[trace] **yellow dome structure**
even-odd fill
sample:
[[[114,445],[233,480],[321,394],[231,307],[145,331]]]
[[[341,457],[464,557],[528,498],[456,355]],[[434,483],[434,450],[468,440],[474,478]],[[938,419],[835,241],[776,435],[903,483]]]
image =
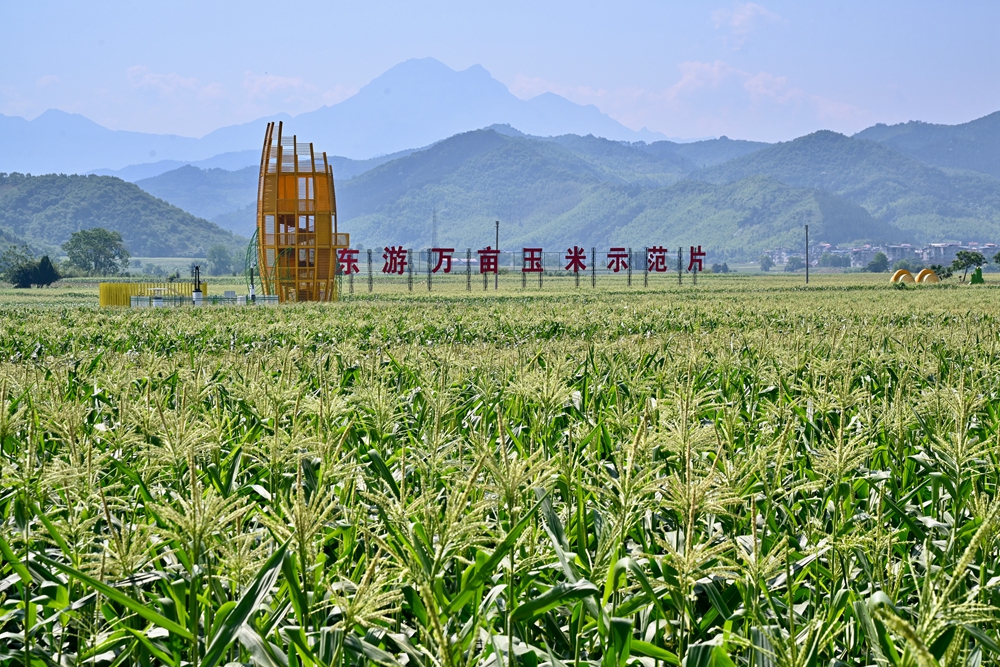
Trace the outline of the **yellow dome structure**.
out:
[[[914,277],[908,270],[904,269],[898,269],[893,275],[890,280],[890,282],[895,283],[901,282],[906,283],[914,283],[915,281]]]
[[[940,280],[935,271],[928,268],[925,268],[920,271],[916,277],[916,283],[939,283]]]

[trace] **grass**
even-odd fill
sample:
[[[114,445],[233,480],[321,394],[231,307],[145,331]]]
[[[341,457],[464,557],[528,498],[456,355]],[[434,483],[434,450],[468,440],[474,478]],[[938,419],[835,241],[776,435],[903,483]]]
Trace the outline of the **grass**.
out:
[[[270,665],[568,666],[685,665],[974,665],[997,663],[1000,390],[997,288],[950,285],[895,290],[880,276],[820,276],[806,289],[800,276],[749,277],[738,273],[646,290],[604,280],[598,290],[548,279],[542,292],[502,276],[500,292],[471,292],[457,279],[430,293],[398,283],[330,305],[137,311],[77,307],[81,286],[0,293],[0,552],[0,661],[5,664]]]

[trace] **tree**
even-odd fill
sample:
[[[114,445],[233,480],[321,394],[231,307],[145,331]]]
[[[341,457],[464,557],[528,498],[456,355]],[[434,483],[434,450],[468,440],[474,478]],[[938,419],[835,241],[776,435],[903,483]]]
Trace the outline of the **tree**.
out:
[[[760,256],[760,270],[765,272],[769,272],[772,267],[773,267],[774,263],[770,255],[764,255]]]
[[[0,280],[14,284],[14,280],[15,272],[19,271],[23,266],[34,264],[34,255],[27,246],[23,246],[10,245],[0,256]]]
[[[804,269],[806,265],[804,260],[800,257],[796,256],[788,257],[784,270],[786,272],[792,272]]]
[[[215,244],[209,248],[206,256],[210,269],[209,271],[210,275],[217,276],[228,274],[234,270],[232,257],[226,247],[221,244]]]
[[[93,275],[116,275],[128,267],[130,254],[125,246],[120,233],[100,228],[74,232],[66,243],[62,247],[67,253],[70,263]]]
[[[956,257],[952,264],[952,268],[956,271],[961,270],[963,271],[962,281],[964,282],[967,276],[969,268],[978,268],[985,264],[987,261],[984,255],[975,251],[960,250],[956,253]]]
[[[865,268],[865,272],[882,273],[888,271],[889,267],[888,257],[882,252],[878,252]]]
[[[992,259],[994,263],[1000,265],[1000,252],[998,252],[998,253],[994,255]]]
[[[924,264],[914,259],[901,259],[893,264],[892,269],[897,270],[904,269],[913,273],[917,273],[924,268]]]
[[[4,278],[16,288],[28,288],[34,285],[39,286],[47,286],[59,280],[61,276],[52,264],[48,256],[43,256],[41,260],[35,261],[30,259],[20,263],[6,273]]]
[[[819,263],[819,267],[844,268],[849,268],[851,264],[851,259],[849,255],[841,255],[828,252],[824,252],[820,258]]]
[[[35,280],[34,284],[41,286],[47,286],[61,279],[61,276],[46,254],[39,260],[36,272]]]
[[[952,277],[953,273],[952,268],[937,264],[934,264],[929,267],[932,271],[934,271],[938,278],[942,280]]]

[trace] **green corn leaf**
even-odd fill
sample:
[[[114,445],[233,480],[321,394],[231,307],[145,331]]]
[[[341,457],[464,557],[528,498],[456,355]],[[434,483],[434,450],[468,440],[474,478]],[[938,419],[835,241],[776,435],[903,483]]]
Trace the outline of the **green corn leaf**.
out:
[[[201,663],[201,667],[215,667],[237,636],[240,629],[255,612],[260,608],[276,581],[289,544],[287,540],[265,563],[244,593],[239,602],[226,618],[219,630],[210,643]]]
[[[630,619],[613,617],[609,621],[610,637],[608,650],[605,655],[604,663],[606,667],[625,667],[631,654],[632,632],[633,627]]]
[[[243,647],[251,656],[254,663],[261,667],[288,667],[278,656],[272,645],[261,638],[259,634],[247,625],[243,625],[239,629],[237,633],[238,640]]]
[[[706,643],[698,643],[689,646],[683,662],[683,667],[735,667],[735,664],[722,647],[714,644]]]
[[[380,454],[376,450],[372,449],[367,454],[370,467],[375,471],[377,476],[383,480],[388,486],[397,500],[401,497],[399,488],[391,473]]]
[[[541,595],[519,605],[512,614],[512,620],[519,622],[535,618],[556,607],[565,604],[587,597],[600,595],[600,589],[586,579],[573,583],[565,582],[555,586]]]
[[[468,603],[473,597],[477,588],[485,583],[492,576],[502,560],[514,545],[522,532],[531,522],[545,499],[546,495],[533,506],[510,531],[483,564],[479,566],[464,588],[451,602],[447,608],[447,613],[454,613]]]
[[[32,583],[32,577],[26,566],[22,563],[20,559],[16,557],[7,541],[0,534],[0,555],[3,555],[4,559],[19,576],[23,584],[27,585]]]
[[[131,628],[126,628],[127,631],[135,637],[137,641],[159,661],[171,667],[179,667],[180,663],[179,657],[169,654],[160,647],[155,644],[142,632],[137,631]]]
[[[344,638],[344,648],[360,658],[366,659],[384,667],[400,667],[400,663],[390,654],[381,648],[374,646],[353,634],[347,633]]]
[[[676,654],[647,642],[632,638],[631,641],[631,654],[655,659],[673,665],[680,665],[680,661]]]
[[[39,555],[33,557],[50,567],[60,571],[83,582],[103,595],[109,600],[132,611],[149,622],[161,627],[178,636],[192,642],[194,638],[188,629],[163,616],[147,605],[126,595],[117,589],[102,582],[74,568]]]

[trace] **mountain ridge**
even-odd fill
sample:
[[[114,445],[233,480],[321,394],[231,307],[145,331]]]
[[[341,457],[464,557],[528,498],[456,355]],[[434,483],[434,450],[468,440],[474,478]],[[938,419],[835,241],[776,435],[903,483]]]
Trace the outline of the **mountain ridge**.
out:
[[[528,100],[520,100],[479,64],[458,72],[432,58],[407,60],[392,67],[345,101],[294,116],[297,134],[303,141],[311,141],[321,151],[357,160],[362,160],[423,146],[455,134],[495,123],[508,123],[532,134],[594,133],[614,139],[649,140],[665,139],[664,135],[646,130],[633,131],[590,105],[579,105],[549,92]],[[151,161],[166,160],[185,162],[205,160],[221,154],[260,149],[266,121],[290,122],[294,118],[283,113],[217,129],[199,138],[110,130],[80,115],[50,109],[33,120],[0,115],[0,172],[41,173],[84,173],[99,170],[114,170]]]

